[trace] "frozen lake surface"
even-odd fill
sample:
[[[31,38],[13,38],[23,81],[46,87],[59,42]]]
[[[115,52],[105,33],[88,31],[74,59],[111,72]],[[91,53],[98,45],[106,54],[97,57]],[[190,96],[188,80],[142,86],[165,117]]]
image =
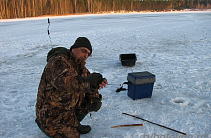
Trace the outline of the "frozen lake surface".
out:
[[[153,138],[175,138],[183,135],[178,133],[122,114],[124,112],[144,118],[151,121],[183,132],[190,136],[204,138],[211,138],[211,48],[211,12],[190,13],[186,12],[184,13],[156,13],[97,15],[50,17],[51,24],[50,30],[53,47],[62,46],[69,48],[80,35],[89,38],[93,46],[93,55],[87,61],[86,67],[92,72],[101,72],[111,85],[99,91],[103,96],[103,105],[99,111],[93,113],[92,118],[88,116],[81,123],[92,126],[92,131],[85,135],[81,135],[81,138],[134,138],[138,137]],[[46,64],[46,56],[51,47],[49,38],[47,34],[47,17],[17,20],[0,20],[0,95],[0,138],[47,138],[39,129],[34,122],[35,116],[35,106],[38,86],[43,69]],[[114,92],[123,82],[127,81],[127,73],[148,71],[156,75],[156,80],[151,98],[133,100],[127,96],[127,91],[123,91],[119,93]],[[119,54],[136,53],[137,61],[135,67],[124,67],[119,60]],[[143,126],[115,128],[111,128],[112,126],[136,123],[143,123]]]

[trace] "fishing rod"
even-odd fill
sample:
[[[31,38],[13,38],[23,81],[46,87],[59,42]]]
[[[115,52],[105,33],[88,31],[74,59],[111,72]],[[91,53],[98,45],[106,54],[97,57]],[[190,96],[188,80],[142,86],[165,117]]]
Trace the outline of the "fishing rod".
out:
[[[109,85],[114,85],[112,86],[116,85],[114,86],[119,85],[121,86],[121,84],[106,84]]]
[[[140,119],[144,121],[148,122],[152,124],[154,124],[167,129],[171,130],[184,135],[188,135],[186,133],[178,131],[174,129],[161,125],[147,120],[133,115],[131,115],[127,113],[121,113],[138,119]]]
[[[143,124],[130,124],[126,125],[120,125],[111,127],[111,128],[124,127],[137,126],[143,126]]]
[[[48,25],[47,30],[50,41],[51,46],[52,48],[52,43],[50,35],[50,29],[49,31],[50,25],[50,19],[48,17]]]

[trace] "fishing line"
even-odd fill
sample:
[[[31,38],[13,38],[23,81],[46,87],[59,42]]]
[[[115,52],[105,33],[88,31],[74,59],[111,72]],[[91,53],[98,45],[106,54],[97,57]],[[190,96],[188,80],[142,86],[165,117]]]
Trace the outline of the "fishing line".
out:
[[[110,83],[106,85],[113,85],[117,86],[117,85],[121,86],[121,84],[112,84],[114,83],[110,84]]]
[[[52,48],[52,43],[50,35],[50,29],[49,31],[50,25],[50,19],[48,17],[48,25],[47,30],[50,41],[51,46]]]

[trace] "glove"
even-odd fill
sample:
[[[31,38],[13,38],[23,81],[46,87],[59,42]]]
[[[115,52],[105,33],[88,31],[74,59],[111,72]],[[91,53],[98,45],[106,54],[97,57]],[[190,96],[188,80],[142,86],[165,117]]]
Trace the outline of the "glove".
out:
[[[103,95],[99,94],[99,102],[103,101],[102,100],[102,96]]]
[[[90,87],[91,91],[95,91],[94,90],[99,88],[99,84],[102,83],[103,79],[101,74],[99,73],[93,73],[91,74],[84,80],[90,84]]]
[[[88,112],[86,113],[94,111],[96,112],[101,108],[102,102],[102,96],[103,95],[99,94],[99,97],[94,97],[90,98],[89,95],[90,94],[86,94],[85,98],[84,99],[84,103],[83,101],[81,105],[82,109],[86,109],[82,112]]]
[[[100,93],[99,98],[91,98],[90,101],[89,111],[93,112],[92,111],[98,112],[97,111],[101,108],[102,102],[101,103],[102,100],[102,96]]]

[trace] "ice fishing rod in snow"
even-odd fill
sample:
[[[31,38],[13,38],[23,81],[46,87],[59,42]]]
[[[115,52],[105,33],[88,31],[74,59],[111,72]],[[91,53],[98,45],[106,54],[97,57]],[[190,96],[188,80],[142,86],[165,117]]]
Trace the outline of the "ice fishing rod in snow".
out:
[[[157,125],[161,127],[163,127],[170,130],[180,133],[184,135],[188,135],[187,134],[176,130],[162,125],[152,122],[142,118],[132,115],[125,113],[121,113],[138,119],[140,119],[147,122]]]
[[[50,41],[51,46],[52,48],[52,44],[50,34],[50,29],[49,31],[50,25],[50,19],[48,17],[48,25],[47,30]]]
[[[111,128],[124,127],[137,126],[143,126],[143,124],[130,124],[126,125],[120,125],[111,127]]]

